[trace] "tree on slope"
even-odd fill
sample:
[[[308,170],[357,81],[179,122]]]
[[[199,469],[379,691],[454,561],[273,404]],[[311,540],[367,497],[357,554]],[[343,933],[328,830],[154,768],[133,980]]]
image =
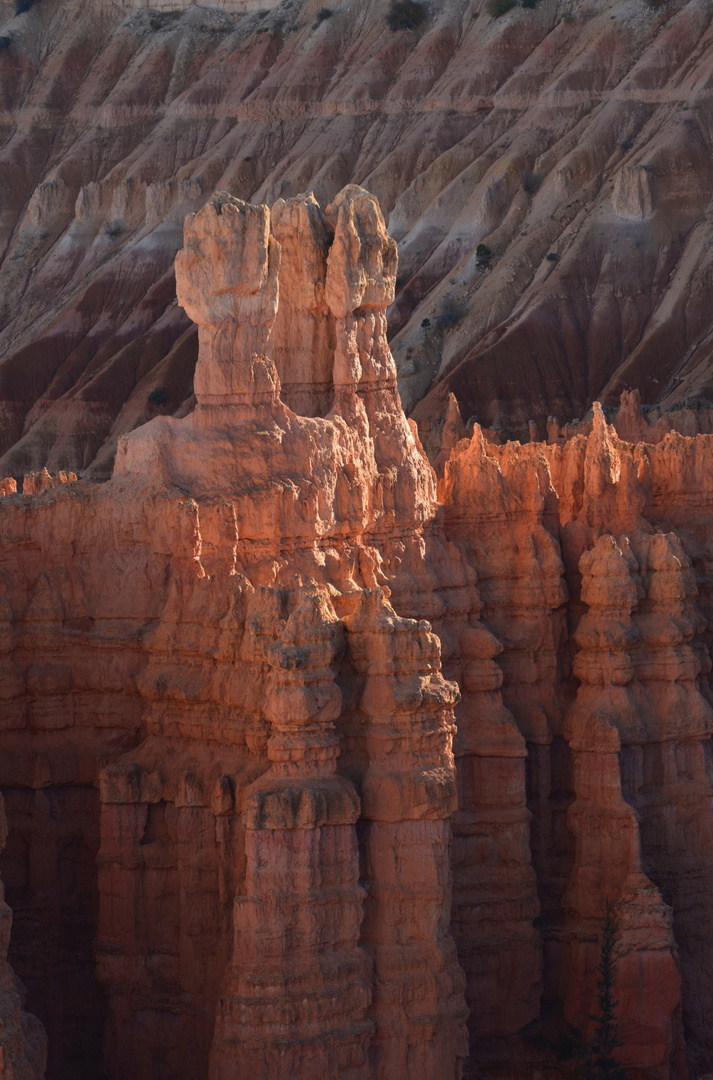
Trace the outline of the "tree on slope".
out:
[[[626,1080],[626,1072],[614,1055],[617,1048],[621,1046],[616,1015],[617,1002],[614,995],[616,972],[616,960],[614,955],[618,933],[617,922],[612,902],[607,898],[604,917],[601,924],[601,938],[596,999],[598,1008],[589,1018],[595,1023],[595,1030],[587,1045],[582,1072],[583,1080]]]

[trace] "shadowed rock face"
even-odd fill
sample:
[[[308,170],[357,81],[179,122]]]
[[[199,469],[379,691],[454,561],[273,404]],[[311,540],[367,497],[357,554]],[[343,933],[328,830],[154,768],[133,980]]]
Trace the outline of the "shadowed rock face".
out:
[[[176,272],[178,298],[200,329],[194,408],[184,417],[161,416],[120,438],[112,480],[100,485],[44,472],[0,485],[0,775],[11,830],[2,864],[16,910],[11,955],[49,1034],[49,1080],[70,1080],[84,1046],[83,1076],[117,1080],[271,1080],[275,1077],[454,1080],[479,1071],[502,1078],[559,1068],[568,1031],[588,1032],[596,988],[599,924],[608,900],[618,917],[617,991],[623,1062],[633,1080],[683,1080],[713,1070],[713,807],[709,646],[713,621],[713,436],[676,434],[646,420],[635,396],[625,396],[614,428],[596,403],[592,422],[573,435],[550,424],[550,442],[498,445],[477,425],[466,439],[456,407],[450,407],[438,480],[402,407],[385,326],[397,279],[395,246],[374,196],[349,184],[322,210],[313,195],[280,200],[272,210],[221,193],[186,221]]]
[[[47,1058],[47,1039],[41,1023],[32,1015],[23,1010],[25,992],[7,961],[8,949],[12,932],[17,938],[17,927],[12,931],[13,919],[11,910],[5,900],[7,885],[3,881],[0,885],[0,1060],[2,1066],[2,1075],[14,1080],[41,1080],[45,1075],[45,1066]],[[6,846],[8,830],[4,801],[0,798],[0,845]],[[5,864],[7,868],[7,855],[12,853],[6,853]]]
[[[471,439],[458,442],[446,464],[439,494],[445,506],[447,536],[463,550],[478,574],[484,624],[502,639],[503,696],[527,742],[532,855],[542,902],[543,1014],[561,1009],[566,1020],[580,1028],[593,995],[599,947],[597,929],[606,897],[615,905],[619,920],[617,986],[623,1059],[636,1075],[696,1076],[710,1067],[712,1043],[702,1003],[711,1000],[709,906],[704,897],[710,879],[711,781],[709,765],[713,716],[710,706],[710,605],[708,480],[713,445],[710,436],[667,435],[658,442],[632,444],[619,439],[596,403],[591,433],[552,443],[488,445],[477,426]]]
[[[426,448],[437,454],[448,395],[455,392],[462,416],[524,437],[530,418],[543,430],[549,414],[564,422],[583,414],[596,396],[611,405],[628,386],[639,386],[645,403],[713,398],[710,386],[709,224],[711,121],[707,92],[711,54],[711,12],[701,0],[672,0],[655,10],[642,0],[547,0],[493,20],[481,0],[435,3],[419,31],[386,29],[387,0],[357,0],[318,18],[322,0],[287,0],[277,9],[248,13],[201,7],[151,12],[85,0],[39,0],[17,17],[11,0],[1,0],[0,100],[0,471],[18,476],[29,470],[85,470],[96,479],[109,477],[118,437],[158,414],[183,414],[192,407],[197,331],[175,302],[173,270],[183,219],[219,189],[246,201],[273,203],[312,189],[323,206],[348,182],[363,183],[378,196],[399,249],[400,271],[389,319],[403,400],[418,419]],[[334,329],[316,318],[326,299],[317,275],[312,295],[294,303],[294,372],[283,379],[284,402],[319,415],[327,409],[328,373],[316,371],[305,401],[299,401],[316,324],[328,338]],[[308,255],[318,262],[324,235]]]

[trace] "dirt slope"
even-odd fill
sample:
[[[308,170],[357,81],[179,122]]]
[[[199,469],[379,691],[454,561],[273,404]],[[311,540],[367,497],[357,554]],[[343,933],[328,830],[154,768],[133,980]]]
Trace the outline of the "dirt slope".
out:
[[[674,0],[653,11],[645,0],[546,0],[493,20],[481,0],[449,0],[433,5],[420,31],[388,31],[386,0],[345,0],[320,20],[321,1],[287,0],[273,11],[240,16],[208,8],[159,13],[84,0],[39,0],[21,16],[4,0],[0,4],[0,363],[0,474],[20,473],[30,468],[76,468],[100,479],[110,472],[117,436],[156,414],[190,409],[197,339],[176,302],[172,265],[186,214],[202,206],[216,189],[267,203],[311,188],[323,203],[348,181],[363,184],[379,197],[399,246],[400,270],[390,324],[403,397],[433,443],[452,389],[464,415],[521,435],[554,412],[564,421],[584,413],[595,396],[611,402],[623,386],[638,385],[645,403],[711,396],[710,217],[713,45],[711,0]],[[480,243],[493,254],[478,258]]]

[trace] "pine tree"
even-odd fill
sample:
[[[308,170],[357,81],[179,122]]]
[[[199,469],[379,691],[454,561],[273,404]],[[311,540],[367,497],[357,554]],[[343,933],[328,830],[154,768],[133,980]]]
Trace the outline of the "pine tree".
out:
[[[607,899],[601,929],[600,959],[598,968],[599,974],[596,997],[598,1011],[589,1018],[595,1023],[595,1030],[588,1043],[582,1072],[583,1080],[626,1080],[626,1073],[613,1054],[621,1046],[616,1015],[617,1002],[614,995],[616,971],[616,961],[614,955],[618,932],[617,922],[612,903]]]

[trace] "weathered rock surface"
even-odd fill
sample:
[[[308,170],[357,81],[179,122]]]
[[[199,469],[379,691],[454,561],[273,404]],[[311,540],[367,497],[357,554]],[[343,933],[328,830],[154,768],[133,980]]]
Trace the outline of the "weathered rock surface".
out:
[[[425,620],[401,616],[389,602],[391,566],[419,570],[425,529],[436,511],[435,477],[399,402],[394,364],[386,342],[385,308],[393,298],[397,259],[377,202],[362,189],[347,187],[323,213],[313,198],[278,204],[274,237],[270,211],[221,195],[188,221],[176,272],[180,300],[199,325],[200,354],[195,377],[196,408],[185,418],[161,417],[121,440],[112,482],[98,486],[29,478],[28,494],[3,496],[3,589],[8,613],[8,689],[2,703],[7,764],[0,780],[10,792],[69,786],[94,815],[85,818],[75,854],[68,821],[55,840],[70,876],[88,852],[95,870],[82,899],[97,936],[67,1010],[83,1008],[104,1045],[103,1068],[109,1077],[389,1077],[403,1070],[433,1080],[459,1075],[467,1052],[465,982],[451,934],[450,818],[457,804],[452,739],[458,687],[441,674],[441,644]],[[58,945],[28,931],[17,943],[29,958],[43,943],[48,963],[71,965]],[[22,627],[37,626],[47,663],[23,662]],[[37,502],[43,538],[22,560],[14,557]],[[53,903],[30,886],[15,899],[18,913]],[[305,413],[295,413],[279,397],[283,371]],[[69,1076],[69,1049],[47,1075]],[[284,336],[301,324],[305,334],[291,353]],[[99,1075],[102,1054],[97,1050],[84,1075]],[[310,355],[316,377],[299,380]],[[288,283],[280,294],[283,249]],[[30,628],[27,660],[38,644]]]
[[[168,11],[100,0],[38,0],[18,16],[13,0],[0,2],[0,473],[16,477],[46,467],[108,478],[119,436],[155,417],[190,410],[198,334],[175,302],[173,267],[184,217],[221,189],[240,199],[272,203],[312,189],[323,206],[348,182],[363,183],[378,195],[399,248],[401,270],[389,318],[406,411],[415,407],[426,451],[437,455],[449,392],[456,394],[462,418],[525,437],[530,419],[544,432],[549,414],[565,423],[584,414],[595,397],[614,405],[622,389],[637,386],[645,403],[711,402],[710,244],[711,122],[708,95],[713,14],[705,0],[670,0],[654,9],[644,0],[545,0],[492,19],[483,0],[446,0],[429,6],[429,18],[418,31],[387,30],[388,0],[355,0],[325,8],[321,0],[229,0],[204,8],[178,0]],[[293,326],[275,325],[273,357],[283,380],[283,401],[308,416],[328,409],[329,373],[307,364],[317,325],[327,337],[334,331],[317,316],[327,301],[317,274],[309,294],[292,300]],[[292,289],[292,262],[317,260],[327,237],[317,234],[308,253],[308,207],[289,212],[306,219],[296,253],[284,252],[283,289]],[[279,360],[291,340],[289,371]],[[272,226],[280,242],[279,207]]]
[[[455,447],[441,484],[448,534],[468,553],[481,578],[485,623],[505,641],[503,694],[529,743],[528,798],[534,814],[531,845],[543,908],[543,1013],[561,1010],[566,1021],[581,1029],[591,1008],[598,960],[598,929],[606,899],[614,903],[620,921],[618,987],[623,1060],[634,1075],[673,1077],[701,1074],[711,1066],[711,1033],[703,1015],[711,998],[708,924],[710,868],[708,845],[712,806],[708,760],[711,744],[708,548],[710,544],[711,437],[657,433],[658,441],[634,444],[621,441],[596,405],[591,432],[546,444],[486,444],[479,430]],[[521,565],[526,572],[519,603],[515,603]],[[527,541],[518,548],[519,529]]]
[[[713,1070],[713,808],[709,647],[713,628],[713,435],[683,436],[644,416],[635,396],[625,396],[614,428],[599,407],[577,433],[549,424],[549,442],[491,443],[477,424],[466,436],[452,407],[438,480],[401,405],[385,327],[396,281],[396,252],[375,198],[349,185],[323,210],[311,195],[279,200],[272,210],[221,193],[187,221],[176,269],[179,300],[200,328],[194,408],[184,417],[160,416],[119,439],[113,478],[100,485],[41,471],[0,487],[1,784],[11,833],[2,863],[15,919],[9,954],[49,1035],[48,1078],[135,1080],[346,1077],[360,1079],[530,1076],[535,1068],[573,1070],[562,1048],[573,1031],[587,1035],[595,990],[599,924],[608,900],[619,918],[617,985],[623,1060],[634,1080],[686,1080]]]

